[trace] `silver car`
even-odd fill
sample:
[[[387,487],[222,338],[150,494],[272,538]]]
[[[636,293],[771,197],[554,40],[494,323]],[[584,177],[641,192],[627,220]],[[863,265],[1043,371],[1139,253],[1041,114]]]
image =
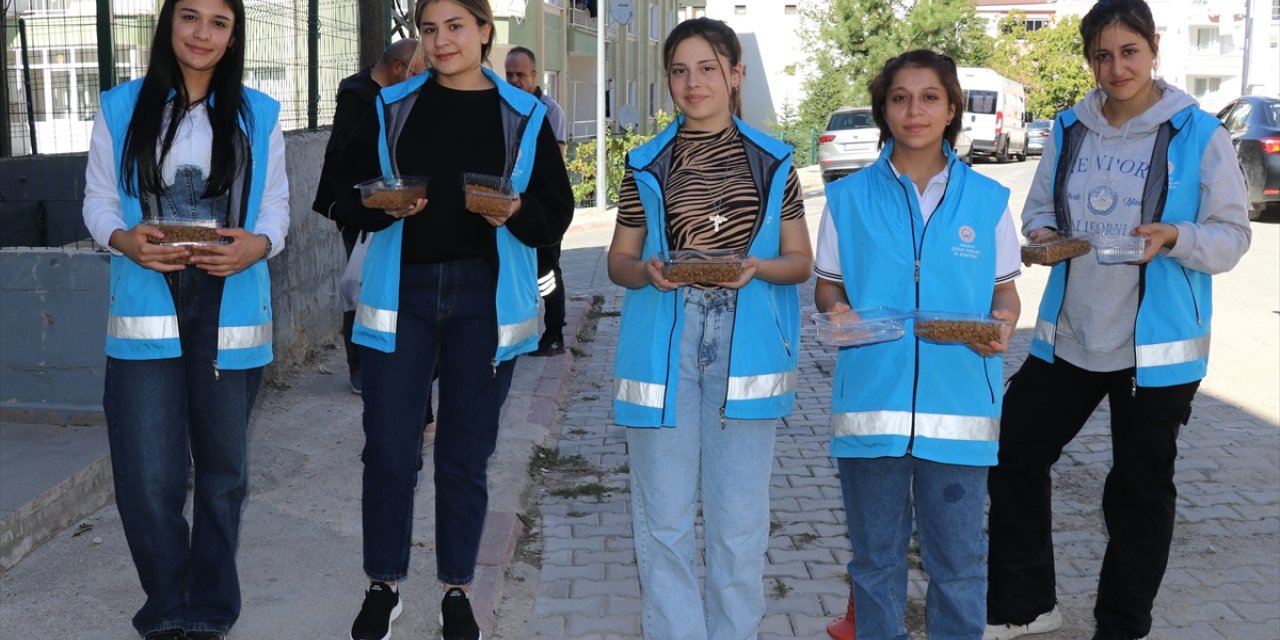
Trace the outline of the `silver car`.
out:
[[[834,112],[825,131],[819,136],[818,158],[824,182],[830,182],[875,162],[879,155],[878,143],[880,131],[873,120],[871,107],[842,107]]]

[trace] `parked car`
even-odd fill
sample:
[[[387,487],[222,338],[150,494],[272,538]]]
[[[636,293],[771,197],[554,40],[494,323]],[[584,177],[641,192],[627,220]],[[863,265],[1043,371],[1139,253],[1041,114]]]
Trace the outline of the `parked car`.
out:
[[[967,164],[972,165],[972,140],[969,134],[971,131],[967,126],[958,133],[956,143],[953,150],[958,158]]]
[[[1229,132],[1245,177],[1249,198],[1249,218],[1256,221],[1269,204],[1280,203],[1280,97],[1244,96],[1227,105],[1217,114]]]
[[[873,119],[871,107],[841,107],[832,114],[826,130],[818,138],[818,152],[819,164],[824,182],[830,182],[875,162],[879,155],[878,143],[879,130]]]
[[[1027,125],[1027,154],[1039,156],[1043,154],[1044,146],[1046,141],[1052,133],[1053,120],[1035,120]]]

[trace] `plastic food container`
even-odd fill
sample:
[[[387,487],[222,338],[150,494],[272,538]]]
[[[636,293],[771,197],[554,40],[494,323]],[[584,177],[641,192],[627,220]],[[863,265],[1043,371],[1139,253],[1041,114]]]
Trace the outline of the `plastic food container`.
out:
[[[217,220],[211,219],[146,218],[142,223],[157,227],[164,235],[163,239],[148,238],[149,243],[164,246],[176,246],[187,247],[192,255],[210,252],[202,251],[200,247],[213,246],[227,243],[217,232]],[[190,264],[189,256],[163,262],[166,264]]]
[[[1052,265],[1065,260],[1086,254],[1091,250],[1092,244],[1087,237],[1077,236],[1059,238],[1043,243],[1029,243],[1021,247],[1021,256],[1024,263],[1044,265]]]
[[[356,188],[360,189],[362,205],[368,208],[390,210],[405,209],[415,204],[417,200],[426,197],[427,177],[400,176],[398,177],[380,177],[357,184]]]
[[[496,176],[474,173],[463,173],[462,177],[465,194],[465,208],[470,211],[481,214],[500,215],[507,213],[510,209],[510,203],[518,197],[509,180]]]
[[[1095,234],[1090,237],[1098,263],[1106,265],[1115,264],[1127,264],[1136,262],[1142,258],[1146,249],[1147,236],[1141,235],[1109,235]]]
[[[815,313],[811,317],[815,324],[819,341],[825,344],[839,347],[868,345],[896,340],[904,336],[904,322],[909,315],[901,311],[885,307],[877,307],[842,313]]]
[[[685,283],[719,283],[736,281],[741,275],[744,254],[740,251],[728,250],[670,250],[663,255],[664,266],[662,272],[664,278],[672,282]]]
[[[989,314],[977,313],[960,313],[925,311],[915,311],[914,335],[929,342],[944,343],[984,344],[989,342],[1006,340],[1012,334],[1013,326],[1007,322],[993,318]]]

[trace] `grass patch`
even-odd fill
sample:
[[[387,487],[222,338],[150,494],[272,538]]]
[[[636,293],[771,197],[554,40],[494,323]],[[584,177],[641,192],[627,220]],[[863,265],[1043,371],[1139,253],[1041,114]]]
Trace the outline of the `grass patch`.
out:
[[[550,494],[558,497],[571,498],[575,498],[585,496],[592,496],[598,498],[602,497],[615,491],[615,489],[596,482],[592,482],[551,490]]]
[[[530,462],[531,467],[543,470],[586,471],[590,469],[590,463],[580,454],[564,455],[559,450],[541,446],[535,446]]]
[[[779,578],[775,577],[773,580],[773,584],[771,590],[772,597],[779,600],[787,595],[794,589]]]
[[[568,348],[575,358],[581,358],[586,356],[587,352],[583,349],[577,346],[572,346]]]
[[[802,549],[811,544],[819,538],[818,534],[810,533],[802,533],[793,537],[793,545],[797,550]]]

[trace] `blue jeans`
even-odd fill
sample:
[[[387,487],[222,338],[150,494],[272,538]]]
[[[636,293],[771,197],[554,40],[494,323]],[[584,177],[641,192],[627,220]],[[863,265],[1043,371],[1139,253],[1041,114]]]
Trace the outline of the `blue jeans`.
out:
[[[496,271],[482,258],[434,264],[402,264],[395,352],[388,353],[360,346],[364,409],[363,540],[365,573],[373,580],[398,581],[407,577],[412,534],[414,499],[425,409],[434,370],[439,376],[436,441],[432,451],[435,466],[437,579],[446,584],[465,585],[472,581],[488,502],[487,465],[496,445],[501,405],[505,402],[516,360],[496,364],[492,361],[497,348]]]
[[[838,465],[853,556],[849,565],[859,640],[907,640],[904,618],[908,577],[907,552],[912,532],[913,511],[929,585],[926,597],[927,636],[932,640],[980,640],[986,625],[986,572],[987,540],[982,528],[988,468],[938,463],[909,456],[891,458],[839,458]]]
[[[241,602],[236,563],[241,507],[247,493],[247,428],[263,369],[225,370],[216,369],[218,316],[224,279],[191,267],[166,276],[177,311],[183,355],[177,358],[150,360],[107,359],[104,398],[117,507],[146,600],[132,621],[139,634],[178,627],[190,631],[228,631],[239,617]],[[183,515],[189,471],[195,465],[193,517],[190,527]]]
[[[701,639],[736,640],[755,638],[765,611],[763,577],[769,530],[769,490],[773,456],[776,420],[734,420],[721,417],[727,393],[729,349],[737,297],[732,291],[705,291],[689,288],[684,290],[685,325],[680,340],[681,357],[675,428],[631,428],[627,430],[635,544],[642,592],[642,625],[645,638],[665,640]],[[705,604],[700,594],[695,563],[695,525],[699,487],[701,491],[706,570]]]

